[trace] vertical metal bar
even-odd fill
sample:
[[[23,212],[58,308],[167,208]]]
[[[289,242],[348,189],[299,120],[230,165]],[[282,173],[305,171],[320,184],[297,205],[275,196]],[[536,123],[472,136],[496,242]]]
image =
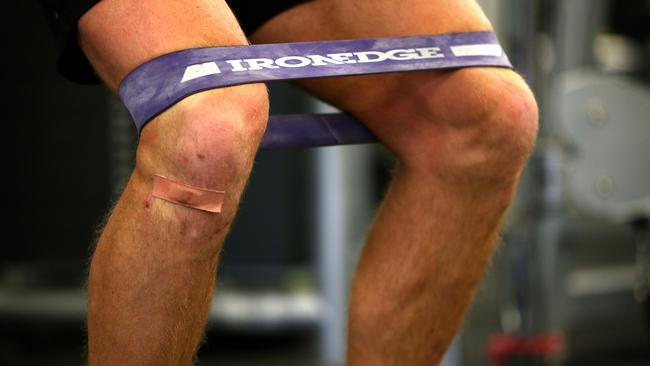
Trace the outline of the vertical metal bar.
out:
[[[318,254],[318,268],[322,294],[322,313],[320,339],[321,359],[325,365],[341,365],[345,364],[346,346],[346,330],[348,293],[354,268],[363,243],[368,225],[371,219],[373,210],[372,193],[371,164],[373,147],[368,145],[323,148],[315,150],[316,183],[317,221],[316,227]],[[335,112],[334,109],[319,102],[314,109],[319,113]]]
[[[344,167],[344,155],[342,147],[320,148],[315,153],[316,181],[317,223],[316,228],[319,281],[321,286],[322,300],[322,312],[320,332],[320,349],[322,362],[326,365],[343,365],[345,357],[345,325],[346,303],[345,299],[346,287],[345,260],[345,247],[347,235],[346,226],[347,217],[345,204]],[[323,104],[317,104],[317,112],[324,113],[326,108]]]

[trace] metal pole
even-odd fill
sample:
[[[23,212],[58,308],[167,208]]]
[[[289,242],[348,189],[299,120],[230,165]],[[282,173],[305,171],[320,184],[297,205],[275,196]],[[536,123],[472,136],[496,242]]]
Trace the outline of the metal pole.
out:
[[[316,228],[319,281],[322,295],[322,311],[320,331],[320,345],[321,359],[325,365],[343,365],[345,357],[345,311],[346,307],[345,296],[346,281],[345,276],[345,263],[346,223],[345,190],[343,177],[344,169],[343,147],[320,148],[315,152],[316,182],[317,223]],[[324,104],[318,103],[315,110],[319,113],[325,113],[327,108]]]
[[[372,184],[370,164],[374,147],[370,145],[322,148],[315,150],[316,188],[315,192],[317,207],[316,239],[318,250],[318,267],[322,298],[322,311],[320,335],[321,360],[326,365],[341,365],[345,364],[346,344],[346,329],[348,294],[353,271],[373,212],[372,192],[370,188]],[[319,102],[314,110],[319,113],[335,112],[333,108]]]

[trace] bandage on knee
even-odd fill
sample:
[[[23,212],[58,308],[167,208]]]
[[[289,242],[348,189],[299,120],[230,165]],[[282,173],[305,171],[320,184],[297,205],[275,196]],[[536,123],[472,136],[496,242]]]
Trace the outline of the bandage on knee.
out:
[[[160,175],[155,175],[154,178],[152,196],[162,200],[195,209],[213,213],[220,213],[222,208],[225,192],[203,188],[196,187],[175,181]]]

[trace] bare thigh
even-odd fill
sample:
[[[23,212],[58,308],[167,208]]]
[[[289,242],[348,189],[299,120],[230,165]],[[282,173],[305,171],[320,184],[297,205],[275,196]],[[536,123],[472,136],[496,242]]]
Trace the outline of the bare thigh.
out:
[[[213,45],[239,45],[248,43],[243,33],[225,1],[221,0],[102,0],[80,19],[79,25],[80,35],[80,42],[84,51],[100,76],[113,90],[125,74],[134,68],[154,57],[180,49]]]

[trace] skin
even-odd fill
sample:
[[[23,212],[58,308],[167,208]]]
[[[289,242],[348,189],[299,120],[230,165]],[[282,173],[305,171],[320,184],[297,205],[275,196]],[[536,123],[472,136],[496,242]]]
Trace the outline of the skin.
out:
[[[88,344],[89,364],[96,365],[189,365],[202,335],[212,297],[219,251],[234,215],[268,116],[265,87],[261,85],[247,85],[207,92],[185,99],[152,121],[143,129],[136,157],[136,167],[100,238],[91,263],[89,279]],[[81,46],[108,87],[115,90],[121,79],[129,70],[151,58],[177,49],[212,44],[246,44],[246,40],[224,2],[211,1],[103,0],[82,17],[79,24]],[[159,174],[192,186],[227,191],[221,214],[213,214],[173,204],[151,197],[153,174]]]
[[[482,68],[443,72],[423,72],[305,81],[299,85],[340,108],[358,116],[400,160],[392,185],[371,228],[355,279],[350,304],[348,365],[430,365],[438,362],[456,332],[490,258],[499,229],[537,132],[537,112],[534,98],[523,81],[513,71]],[[268,110],[264,86],[248,85],[206,92],[187,98],[156,118],[143,131],[137,154],[136,168],[101,237],[92,260],[89,282],[88,340],[90,365],[188,365],[201,339],[214,284],[219,251],[233,217],[265,125]],[[224,1],[206,0],[103,0],[86,14],[79,23],[81,46],[108,87],[115,90],[122,77],[136,66],[156,56],[182,48],[247,43]],[[321,0],[297,6],[266,23],[251,38],[257,43],[439,33],[492,29],[477,4],[470,0],[367,0],[351,1]],[[214,215],[150,198],[152,175],[160,174],[194,186],[227,191],[222,214]]]
[[[357,116],[398,156],[400,161],[392,184],[371,227],[356,273],[350,302],[347,365],[431,365],[439,362],[458,329],[491,257],[501,224],[537,132],[537,111],[534,98],[524,81],[512,70],[474,68],[450,72],[418,72],[302,81],[301,85],[315,95]],[[326,39],[343,39],[492,30],[491,24],[473,0],[384,0],[323,0],[306,3],[281,14],[265,24],[251,36],[254,43],[292,42]]]

